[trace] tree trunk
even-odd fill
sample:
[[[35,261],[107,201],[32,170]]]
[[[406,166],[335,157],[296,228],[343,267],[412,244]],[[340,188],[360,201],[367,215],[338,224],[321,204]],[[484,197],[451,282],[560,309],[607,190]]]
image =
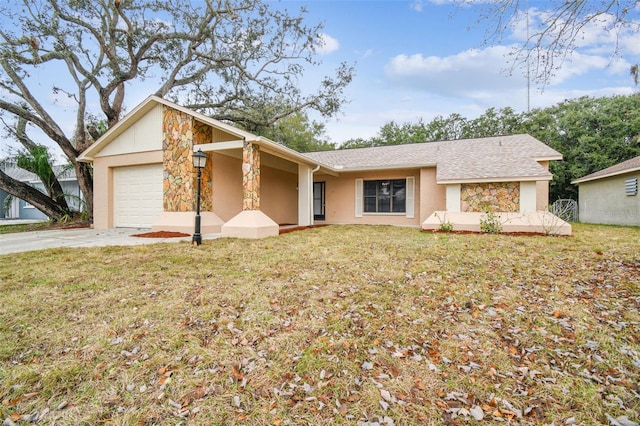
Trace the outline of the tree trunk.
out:
[[[93,178],[90,165],[86,163],[82,163],[74,161],[74,165],[78,184],[83,195],[86,207],[87,220],[93,222]]]
[[[63,210],[60,205],[53,200],[48,196],[35,188],[12,178],[0,170],[0,186],[8,193],[15,197],[26,200],[43,213],[55,221],[59,221],[65,216],[74,214],[69,210]]]

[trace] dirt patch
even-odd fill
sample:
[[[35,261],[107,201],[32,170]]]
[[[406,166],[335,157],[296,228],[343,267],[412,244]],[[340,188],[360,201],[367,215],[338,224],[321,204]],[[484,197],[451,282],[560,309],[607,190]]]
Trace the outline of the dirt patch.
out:
[[[192,235],[190,234],[180,232],[166,231],[153,231],[155,232],[150,232],[138,234],[133,234],[132,237],[151,238],[169,238],[188,237]]]

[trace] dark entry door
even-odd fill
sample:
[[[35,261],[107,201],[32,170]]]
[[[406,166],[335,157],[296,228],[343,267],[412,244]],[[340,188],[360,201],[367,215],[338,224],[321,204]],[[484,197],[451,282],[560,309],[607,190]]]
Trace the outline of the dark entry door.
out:
[[[314,182],[313,187],[313,206],[314,220],[325,220],[325,182]]]

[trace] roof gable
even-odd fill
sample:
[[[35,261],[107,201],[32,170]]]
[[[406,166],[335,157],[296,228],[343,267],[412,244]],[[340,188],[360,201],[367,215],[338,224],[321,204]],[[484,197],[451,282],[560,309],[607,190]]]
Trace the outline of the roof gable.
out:
[[[152,95],[147,98],[101,137],[78,157],[78,161],[91,162],[93,158],[101,152],[118,137],[130,131],[129,129],[136,126],[148,114],[159,105],[163,105],[175,109],[191,116],[223,132],[233,136],[235,138],[252,140],[257,138],[257,136],[220,121],[166,100],[157,96]],[[155,149],[161,149],[161,147]]]

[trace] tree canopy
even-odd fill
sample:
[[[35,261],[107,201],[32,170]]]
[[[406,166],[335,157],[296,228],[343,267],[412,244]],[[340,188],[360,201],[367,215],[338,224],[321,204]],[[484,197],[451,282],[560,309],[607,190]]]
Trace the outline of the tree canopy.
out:
[[[335,144],[328,141],[328,137],[326,136],[324,124],[310,120],[308,116],[301,111],[280,119],[270,126],[265,126],[248,129],[253,132],[282,144],[298,152],[306,152],[330,150],[335,149]]]
[[[73,165],[91,218],[93,191],[90,167],[75,160],[100,134],[91,123],[104,121],[109,129],[118,122],[126,109],[127,91],[133,84],[147,80],[158,83],[152,93],[225,121],[244,127],[268,127],[288,116],[305,110],[314,110],[324,117],[334,116],[345,102],[343,91],[352,79],[353,67],[343,63],[330,75],[319,80],[315,88],[303,92],[299,83],[307,69],[317,64],[316,48],[322,44],[321,24],[306,24],[304,9],[294,15],[260,0],[206,0],[195,2],[188,0],[96,0],[92,1],[26,0],[8,0],[0,8],[3,24],[0,30],[0,89],[4,92],[0,102],[0,118],[6,133],[16,139],[18,120],[25,121],[27,129],[60,149]],[[19,183],[0,171],[0,187],[11,194],[16,194]],[[47,101],[52,98],[63,105],[69,116],[61,118]],[[41,77],[47,73],[56,73],[50,86],[42,86]]]

